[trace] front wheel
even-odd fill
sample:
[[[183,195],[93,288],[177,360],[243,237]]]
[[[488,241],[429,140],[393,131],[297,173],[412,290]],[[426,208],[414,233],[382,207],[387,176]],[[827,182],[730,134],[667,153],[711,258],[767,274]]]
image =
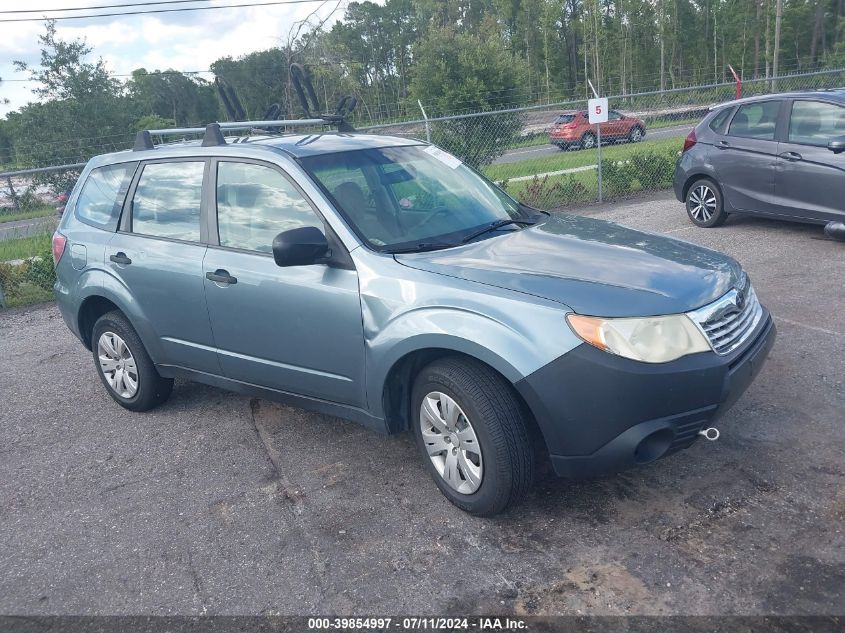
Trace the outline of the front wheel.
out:
[[[422,370],[416,380],[412,395],[413,424],[416,441],[427,468],[441,492],[456,506],[474,515],[489,516],[497,514],[523,496],[532,483],[534,474],[534,454],[528,430],[528,413],[508,382],[487,366],[471,359],[445,358],[433,363]]]
[[[702,178],[693,183],[688,189],[686,197],[686,207],[689,218],[696,226],[707,228],[719,226],[725,222],[727,214],[724,210],[722,196],[720,191],[713,181],[707,178]]]

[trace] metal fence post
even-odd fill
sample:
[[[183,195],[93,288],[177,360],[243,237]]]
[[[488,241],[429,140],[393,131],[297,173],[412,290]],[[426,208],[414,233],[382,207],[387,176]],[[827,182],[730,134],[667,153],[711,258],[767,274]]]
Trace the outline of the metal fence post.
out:
[[[426,113],[420,100],[418,98],[418,104],[422,113],[425,123],[426,137],[429,144],[431,141],[430,124]]]
[[[601,124],[597,124],[597,162],[598,194],[598,202],[603,203],[603,194],[602,171],[602,163],[601,140]]]

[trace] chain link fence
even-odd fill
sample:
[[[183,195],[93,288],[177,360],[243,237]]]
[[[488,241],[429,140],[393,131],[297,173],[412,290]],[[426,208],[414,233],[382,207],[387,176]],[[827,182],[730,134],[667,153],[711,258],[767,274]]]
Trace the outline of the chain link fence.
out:
[[[674,167],[687,134],[712,106],[736,98],[736,83],[721,83],[689,88],[610,96],[611,119],[600,128],[601,148],[597,126],[590,126],[586,116],[587,99],[490,112],[428,118],[397,124],[385,124],[366,128],[369,132],[427,139],[454,154],[489,177],[521,202],[543,209],[558,209],[599,200],[599,171],[601,171],[603,199],[621,198],[642,192],[665,190],[671,187]],[[845,68],[779,77],[777,81],[761,79],[742,82],[742,96],[808,89],[827,89],[845,86]]]
[[[0,173],[0,308],[51,300],[55,277],[51,249],[51,236],[56,226],[68,192],[65,186],[58,192],[44,179],[58,175],[75,182],[82,164],[71,164],[53,168],[40,168]]]
[[[601,126],[601,148],[596,130],[586,122],[587,99],[535,105],[496,111],[444,116],[371,126],[358,131],[430,140],[488,176],[521,202],[541,209],[561,209],[598,200],[600,161],[604,200],[671,188],[675,163],[686,135],[713,105],[735,99],[735,83],[722,83],[695,87],[610,96],[611,120]],[[38,152],[14,157],[15,171],[0,172],[0,304],[12,306],[50,299],[54,281],[50,242],[64,194],[75,181],[84,162],[93,155],[130,148],[133,135],[112,135],[97,139],[85,139],[85,147],[67,148],[68,164],[53,166],[32,164]],[[830,70],[745,81],[742,85],[742,96],[808,89],[832,89],[845,86],[845,69]]]

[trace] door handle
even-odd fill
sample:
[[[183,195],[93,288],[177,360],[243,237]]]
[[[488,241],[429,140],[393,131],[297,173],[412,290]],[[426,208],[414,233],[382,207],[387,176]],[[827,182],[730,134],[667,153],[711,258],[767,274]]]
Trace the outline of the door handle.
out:
[[[132,260],[123,252],[118,252],[118,253],[111,255],[109,259],[113,262],[122,265],[128,265],[132,263]]]
[[[802,156],[798,152],[784,152],[778,156],[788,161],[793,162],[802,160]]]
[[[719,149],[725,149],[730,147],[730,145],[727,141],[721,140],[715,145]]]
[[[228,271],[221,269],[219,269],[214,272],[210,272],[206,273],[206,278],[216,283],[223,284],[233,284],[237,283],[237,278],[233,276],[229,275]]]

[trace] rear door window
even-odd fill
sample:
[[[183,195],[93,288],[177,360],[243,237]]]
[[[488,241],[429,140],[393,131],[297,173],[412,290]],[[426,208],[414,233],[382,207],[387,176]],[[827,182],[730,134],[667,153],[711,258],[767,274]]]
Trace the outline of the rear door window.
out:
[[[76,217],[85,223],[112,231],[116,229],[120,214],[126,195],[138,162],[118,164],[92,169],[79,195],[76,206]]]
[[[794,101],[790,118],[788,139],[790,143],[820,146],[826,146],[834,137],[845,136],[845,108],[829,103],[809,101]]]
[[[730,124],[729,135],[733,136],[766,140],[774,140],[776,127],[781,103],[780,101],[767,101],[746,104],[740,107]]]
[[[566,115],[562,115],[558,116],[555,122],[557,124],[567,124],[572,122],[575,118],[575,114],[568,114]]]
[[[144,166],[132,199],[132,232],[137,234],[188,241],[200,241],[200,217],[203,177],[205,161],[181,161],[166,163],[151,163]]]

